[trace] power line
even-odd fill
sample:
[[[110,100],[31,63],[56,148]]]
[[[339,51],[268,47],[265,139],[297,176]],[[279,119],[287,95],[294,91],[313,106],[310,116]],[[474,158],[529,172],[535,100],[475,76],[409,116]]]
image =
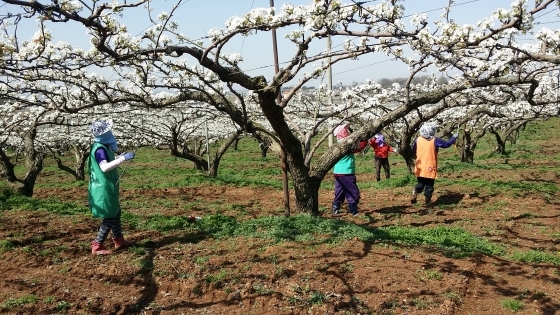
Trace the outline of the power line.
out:
[[[541,25],[548,24],[559,23],[560,21],[552,21],[550,22],[535,22],[535,24]]]
[[[201,27],[204,32],[204,33],[208,33],[207,32],[204,27],[194,7],[191,2],[191,6],[195,15],[196,16],[198,21],[201,26]]]
[[[241,46],[240,53],[243,51],[244,41],[245,41],[245,37],[244,35]],[[251,5],[251,9],[250,12],[253,8],[254,4],[254,0],[253,0]]]
[[[412,16],[415,14],[420,14],[427,13],[444,9],[448,8],[455,7],[472,3],[480,1],[481,0],[472,0],[466,2],[454,4],[449,6],[443,7],[438,8],[425,11],[412,14],[403,16],[403,18]]]
[[[364,68],[375,65],[387,62],[393,60],[392,57],[391,59],[387,59],[382,61],[372,63],[364,66],[351,69],[350,69],[333,74],[333,75],[337,75],[356,70]]]
[[[536,19],[540,18],[550,13],[555,11],[557,9],[553,9],[551,10],[546,12],[534,18]]]

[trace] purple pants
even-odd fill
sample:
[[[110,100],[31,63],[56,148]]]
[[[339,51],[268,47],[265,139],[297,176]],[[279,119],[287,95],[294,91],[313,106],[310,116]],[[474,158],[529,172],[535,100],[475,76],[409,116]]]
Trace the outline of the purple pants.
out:
[[[355,174],[348,174],[346,175],[338,175],[334,176],[335,180],[334,200],[333,203],[342,204],[345,198],[349,204],[358,204],[360,197],[360,192],[358,187],[356,183],[357,182]]]

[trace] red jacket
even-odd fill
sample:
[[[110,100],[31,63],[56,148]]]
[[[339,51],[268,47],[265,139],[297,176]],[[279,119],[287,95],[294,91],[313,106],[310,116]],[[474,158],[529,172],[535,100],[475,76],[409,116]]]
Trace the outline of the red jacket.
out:
[[[394,151],[394,149],[386,143],[384,143],[382,147],[374,140],[376,139],[370,139],[369,141],[369,145],[374,148],[374,153],[375,157],[382,158],[388,158],[388,156],[390,151]]]

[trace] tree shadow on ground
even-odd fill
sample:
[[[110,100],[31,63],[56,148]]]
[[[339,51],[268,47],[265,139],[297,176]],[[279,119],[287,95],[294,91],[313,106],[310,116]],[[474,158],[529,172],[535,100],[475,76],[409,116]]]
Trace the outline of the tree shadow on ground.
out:
[[[145,253],[141,259],[143,268],[139,275],[140,281],[144,288],[141,292],[141,295],[136,302],[122,306],[123,310],[123,314],[137,314],[148,307],[154,302],[156,297],[159,292],[159,286],[154,276],[153,272],[155,263],[154,259],[157,255],[156,253],[158,249],[172,244],[183,243],[198,243],[212,236],[210,231],[203,230],[201,231],[195,231],[176,234],[154,240],[146,240],[134,246],[143,248]],[[212,303],[200,304],[181,302],[176,305],[159,309],[154,309],[155,314],[168,309],[174,309],[178,307],[187,307],[195,309],[200,309],[220,302]]]
[[[560,217],[560,214],[552,215],[551,216],[539,215],[532,213],[523,213],[523,214],[509,218],[508,220],[517,221],[517,220],[526,219],[533,219],[544,218],[549,219],[556,218]]]
[[[298,242],[299,237],[308,233],[305,228],[310,227],[314,229],[324,225],[328,225],[326,238],[303,242],[308,247],[323,244],[332,244],[340,241],[337,237],[349,228],[363,239],[363,246],[357,254],[350,251],[338,252],[339,259],[328,259],[316,270],[322,274],[337,278],[342,287],[336,296],[332,296],[327,292],[322,292],[326,297],[324,303],[333,305],[333,310],[357,313],[364,313],[377,311],[388,312],[401,304],[392,293],[379,299],[383,302],[376,309],[367,307],[365,303],[353,298],[359,294],[382,293],[387,289],[378,284],[356,288],[349,274],[353,265],[357,267],[361,259],[371,254],[384,255],[371,250],[380,242],[387,242],[408,249],[419,249],[417,245],[406,245],[407,238],[403,238],[398,235],[389,234],[379,226],[371,226],[372,217],[370,213],[363,212],[368,222],[354,223],[343,220],[336,220],[303,216],[291,218],[280,218],[268,225],[268,221],[257,221],[248,226],[232,217],[216,217],[215,222],[220,224],[220,229],[227,228],[232,236],[241,231],[240,227],[246,227],[258,224],[262,225],[262,231],[276,229],[273,233],[268,234],[268,238],[276,238],[280,242],[284,240]],[[141,295],[133,302],[121,304],[113,313],[128,314],[139,314],[149,309],[153,314],[190,309],[195,312],[217,304],[237,304],[252,305],[255,298],[269,293],[260,293],[251,288],[251,294],[233,294],[211,301],[201,302],[179,299],[165,306],[154,305],[157,295],[162,293],[163,287],[157,280],[157,271],[148,267],[157,265],[158,250],[173,244],[196,243],[215,237],[219,229],[213,224],[206,224],[203,219],[199,230],[167,231],[162,232],[154,231],[146,232],[146,237],[152,239],[141,242],[138,246],[145,250],[141,260],[144,267],[134,280],[135,286],[142,285]],[[481,281],[500,295],[515,298],[520,294],[519,288],[502,283],[497,278],[474,267],[466,270],[462,269],[452,261],[442,262],[426,259],[426,261],[418,260],[418,264],[424,263],[422,270],[433,270],[467,277],[470,282]],[[508,261],[495,256],[475,253],[471,258],[461,258],[473,260],[474,266],[481,266],[493,262],[498,271],[520,277],[531,277],[518,267],[523,264]],[[559,307],[558,303],[539,292],[532,291],[543,314],[555,314],[553,310]],[[297,304],[288,306],[298,310],[314,307],[311,292],[308,292],[304,299],[296,300]],[[383,208],[373,212],[403,215],[410,214],[410,206]],[[285,265],[286,261],[280,257],[273,263],[257,251],[260,256],[254,256],[251,261],[257,263],[270,263],[271,268],[277,265]],[[430,293],[415,291],[406,294],[408,300],[422,299]],[[287,278],[295,281],[300,274],[293,270],[287,268],[282,274],[282,278]],[[274,292],[274,298],[283,301],[294,298],[286,292]],[[425,250],[433,254],[437,252],[449,257],[449,251],[428,246]],[[123,280],[116,278],[108,278],[110,283],[128,284]],[[387,256],[393,259],[407,259],[401,253]],[[247,280],[259,278],[254,272],[244,276]],[[459,288],[463,293],[471,287],[466,283]],[[548,282],[559,283],[557,277],[549,276]],[[459,248],[459,255],[462,251],[458,244],[451,244],[450,248]],[[297,263],[298,257],[287,258]],[[544,265],[535,264],[535,269]],[[202,287],[205,281],[201,279],[200,283]],[[251,250],[248,245],[245,250]],[[403,303],[403,307],[410,306]]]
[[[432,206],[451,205],[455,205],[461,202],[465,196],[465,194],[457,193],[449,193],[442,195],[438,196],[438,198],[431,203]]]
[[[386,207],[375,210],[374,212],[382,214],[401,214],[406,213],[407,206],[393,206],[389,207]]]

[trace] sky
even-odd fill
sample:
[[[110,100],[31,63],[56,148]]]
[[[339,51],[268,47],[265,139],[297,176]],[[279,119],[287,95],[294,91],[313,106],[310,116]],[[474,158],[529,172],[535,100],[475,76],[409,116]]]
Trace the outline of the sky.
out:
[[[269,7],[272,1],[279,12],[283,3],[291,3],[295,5],[305,5],[314,0],[273,1],[269,0],[183,0],[171,19],[181,24],[180,32],[192,39],[204,38],[212,28],[224,28],[226,22],[230,17],[247,13],[253,8]],[[335,64],[332,69],[332,85],[340,84],[349,85],[355,82],[363,82],[367,79],[378,80],[384,78],[406,77],[408,73],[407,67],[401,63],[393,61],[381,53],[374,53],[358,59]],[[270,32],[261,32],[254,36],[236,38],[224,48],[227,53],[242,53],[244,61],[239,66],[250,76],[263,75],[268,79],[274,74],[274,65],[272,37]],[[451,10],[450,18],[461,24],[474,24],[482,18],[490,16],[491,12],[499,8],[510,8],[513,0],[456,0]],[[66,41],[76,46],[90,47],[84,28],[74,22],[71,26],[60,23],[47,25],[56,40]],[[408,0],[403,2],[406,14],[426,13],[431,21],[440,17],[444,7],[448,5],[448,0]],[[146,10],[135,9],[134,13],[124,10],[124,22],[131,34],[140,36],[151,24]],[[280,66],[291,59],[295,52],[294,44],[284,38],[287,30],[277,30],[278,56]],[[558,7],[555,6],[539,15],[537,28],[544,27],[555,29],[560,27],[560,23]],[[162,11],[171,12],[178,0],[157,0],[152,2],[153,18]],[[35,21],[25,21],[21,28],[21,32],[33,33],[37,28]],[[317,52],[327,49],[327,40],[316,43],[313,49]],[[310,82],[307,86],[315,86],[328,83],[325,76]],[[0,7],[0,14],[13,13],[15,9],[4,5]],[[334,39],[332,43],[333,50],[339,48],[344,38]],[[534,43],[530,34],[518,39],[527,43]],[[379,0],[366,0],[368,5],[379,3]],[[343,3],[350,3],[350,0],[343,0]],[[409,24],[408,19],[404,19],[405,23]],[[435,29],[433,23],[430,28]],[[531,5],[535,2],[530,0]]]

